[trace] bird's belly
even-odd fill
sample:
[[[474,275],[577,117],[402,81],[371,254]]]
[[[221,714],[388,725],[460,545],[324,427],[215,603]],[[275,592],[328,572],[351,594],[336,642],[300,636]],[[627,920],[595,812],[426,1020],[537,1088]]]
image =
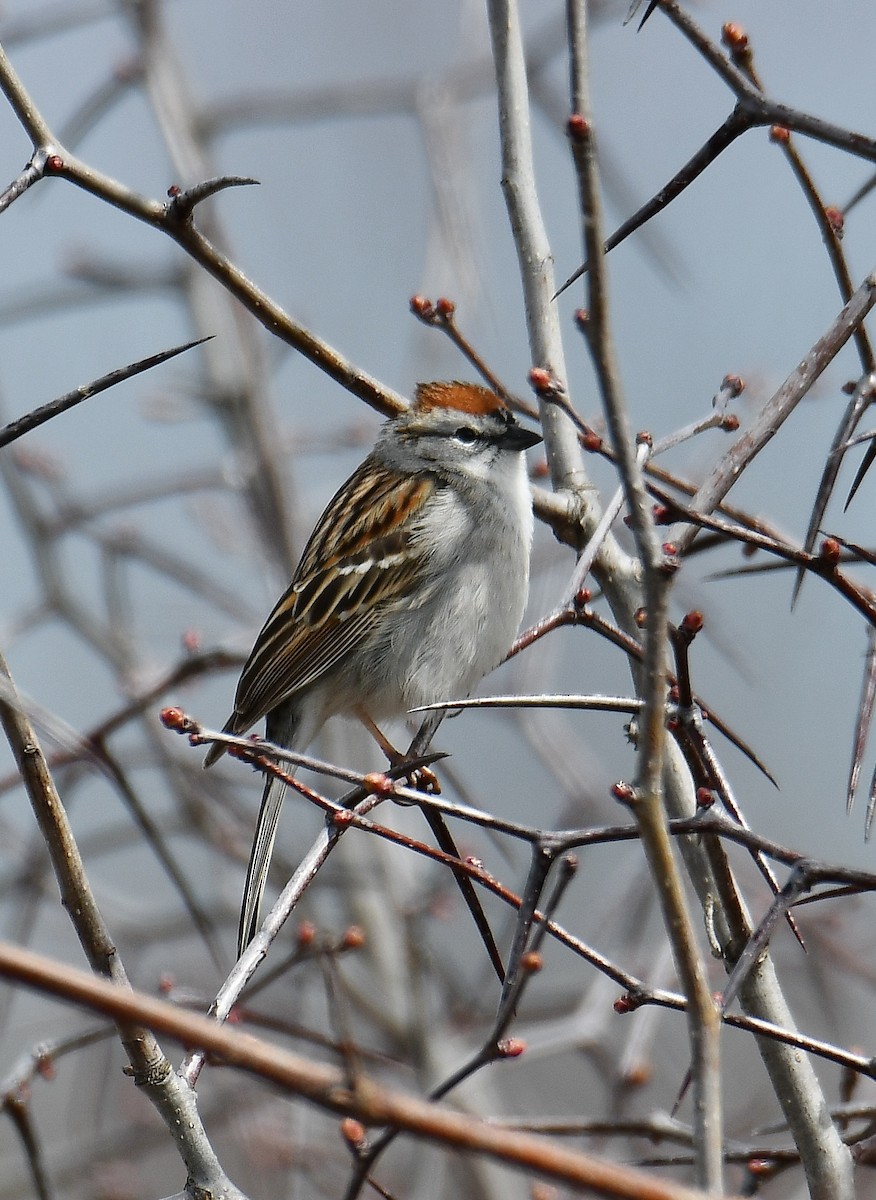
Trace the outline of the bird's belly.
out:
[[[417,606],[401,604],[388,617],[381,633],[373,635],[363,661],[359,682],[366,709],[375,719],[396,716],[418,706],[438,701],[464,698],[481,677],[498,665],[511,645],[522,617],[526,591],[525,567],[518,573],[513,585],[500,589],[496,587],[496,573],[482,563],[457,568],[430,589],[431,595]],[[509,577],[502,571],[503,582]]]

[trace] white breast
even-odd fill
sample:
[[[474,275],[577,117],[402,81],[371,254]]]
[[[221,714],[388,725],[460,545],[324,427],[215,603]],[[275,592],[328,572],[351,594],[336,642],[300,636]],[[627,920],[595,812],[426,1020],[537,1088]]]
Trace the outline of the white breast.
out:
[[[473,488],[447,487],[438,492],[425,511],[417,537],[431,547],[428,589],[422,603],[397,614],[392,635],[393,649],[408,666],[404,679],[399,681],[406,709],[431,702],[465,697],[481,677],[498,665],[510,647],[519,628],[528,595],[529,561],[533,522],[529,488],[522,454],[502,454],[493,466],[489,485],[479,479]]]

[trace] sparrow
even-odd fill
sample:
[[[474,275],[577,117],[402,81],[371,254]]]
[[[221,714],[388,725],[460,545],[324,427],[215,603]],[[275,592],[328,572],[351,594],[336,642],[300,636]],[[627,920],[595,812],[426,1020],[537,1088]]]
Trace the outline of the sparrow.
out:
[[[265,716],[267,740],[302,753],[328,719],[336,715],[358,716],[377,737],[377,723],[400,716],[411,709],[464,696],[503,659],[518,630],[527,599],[533,518],[524,451],[541,441],[540,435],[520,426],[500,396],[484,386],[462,382],[428,382],[417,386],[414,404],[382,425],[372,452],[335,494],[314,528],[290,584],[260,631],[238,682],[233,711],[222,732],[240,736]],[[272,776],[265,785],[248,868],[240,917],[238,950],[241,954],[258,931],[260,909],[286,785]],[[226,749],[218,741],[210,747],[203,766],[210,767]]]

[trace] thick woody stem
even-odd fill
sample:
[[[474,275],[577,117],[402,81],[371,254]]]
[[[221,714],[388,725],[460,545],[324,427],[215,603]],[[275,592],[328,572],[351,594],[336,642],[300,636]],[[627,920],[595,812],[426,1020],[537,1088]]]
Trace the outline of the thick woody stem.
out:
[[[570,44],[573,115],[568,126],[578,182],[589,270],[586,333],[632,521],[639,557],[644,567],[644,596],[647,619],[644,634],[644,660],[638,685],[645,704],[640,720],[638,781],[632,793],[632,808],[638,823],[682,987],[689,1000],[688,1021],[692,1065],[697,1183],[716,1195],[722,1192],[722,1129],[720,1081],[720,1018],[708,987],[707,977],[668,829],[663,799],[663,786],[666,745],[666,698],[669,576],[666,558],[651,515],[642,469],[622,390],[611,330],[599,180],[589,94],[586,13],[583,0],[567,0],[567,20]]]
[[[35,953],[0,943],[0,975],[107,1014],[119,1022],[143,1024],[185,1044],[196,1044],[220,1058],[225,1065],[251,1072],[331,1112],[350,1115],[370,1125],[398,1127],[423,1138],[460,1150],[483,1154],[497,1160],[601,1196],[630,1200],[707,1200],[703,1192],[664,1180],[646,1172],[575,1151],[548,1139],[500,1127],[399,1092],[392,1092],[360,1076],[351,1091],[344,1069],[307,1060],[287,1050],[139,992],[119,989],[104,981]],[[207,1194],[243,1200],[242,1194],[230,1184]]]
[[[122,998],[132,994],[125,969],[96,902],[66,812],[34,730],[21,705],[5,660],[0,654],[0,719],[17,763],[53,865],[61,896],[92,969],[110,980],[111,991]],[[113,1013],[129,1060],[132,1076],[162,1116],[193,1182],[204,1188],[228,1188],[220,1193],[232,1200],[243,1200],[241,1194],[227,1180],[200,1121],[194,1091],[176,1075],[149,1028],[126,1010],[123,1002]]]

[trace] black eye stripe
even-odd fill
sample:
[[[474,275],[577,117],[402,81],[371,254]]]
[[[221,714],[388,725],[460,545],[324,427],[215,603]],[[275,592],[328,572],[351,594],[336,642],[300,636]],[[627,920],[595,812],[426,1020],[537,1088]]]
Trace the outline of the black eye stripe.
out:
[[[520,429],[518,423],[510,412],[498,411],[490,415],[490,419],[496,421],[497,428],[475,428],[471,426],[461,425],[453,429],[432,428],[428,429],[416,428],[404,431],[402,435],[415,439],[450,438],[463,444],[473,445],[477,442],[490,443],[502,440],[508,431]]]

